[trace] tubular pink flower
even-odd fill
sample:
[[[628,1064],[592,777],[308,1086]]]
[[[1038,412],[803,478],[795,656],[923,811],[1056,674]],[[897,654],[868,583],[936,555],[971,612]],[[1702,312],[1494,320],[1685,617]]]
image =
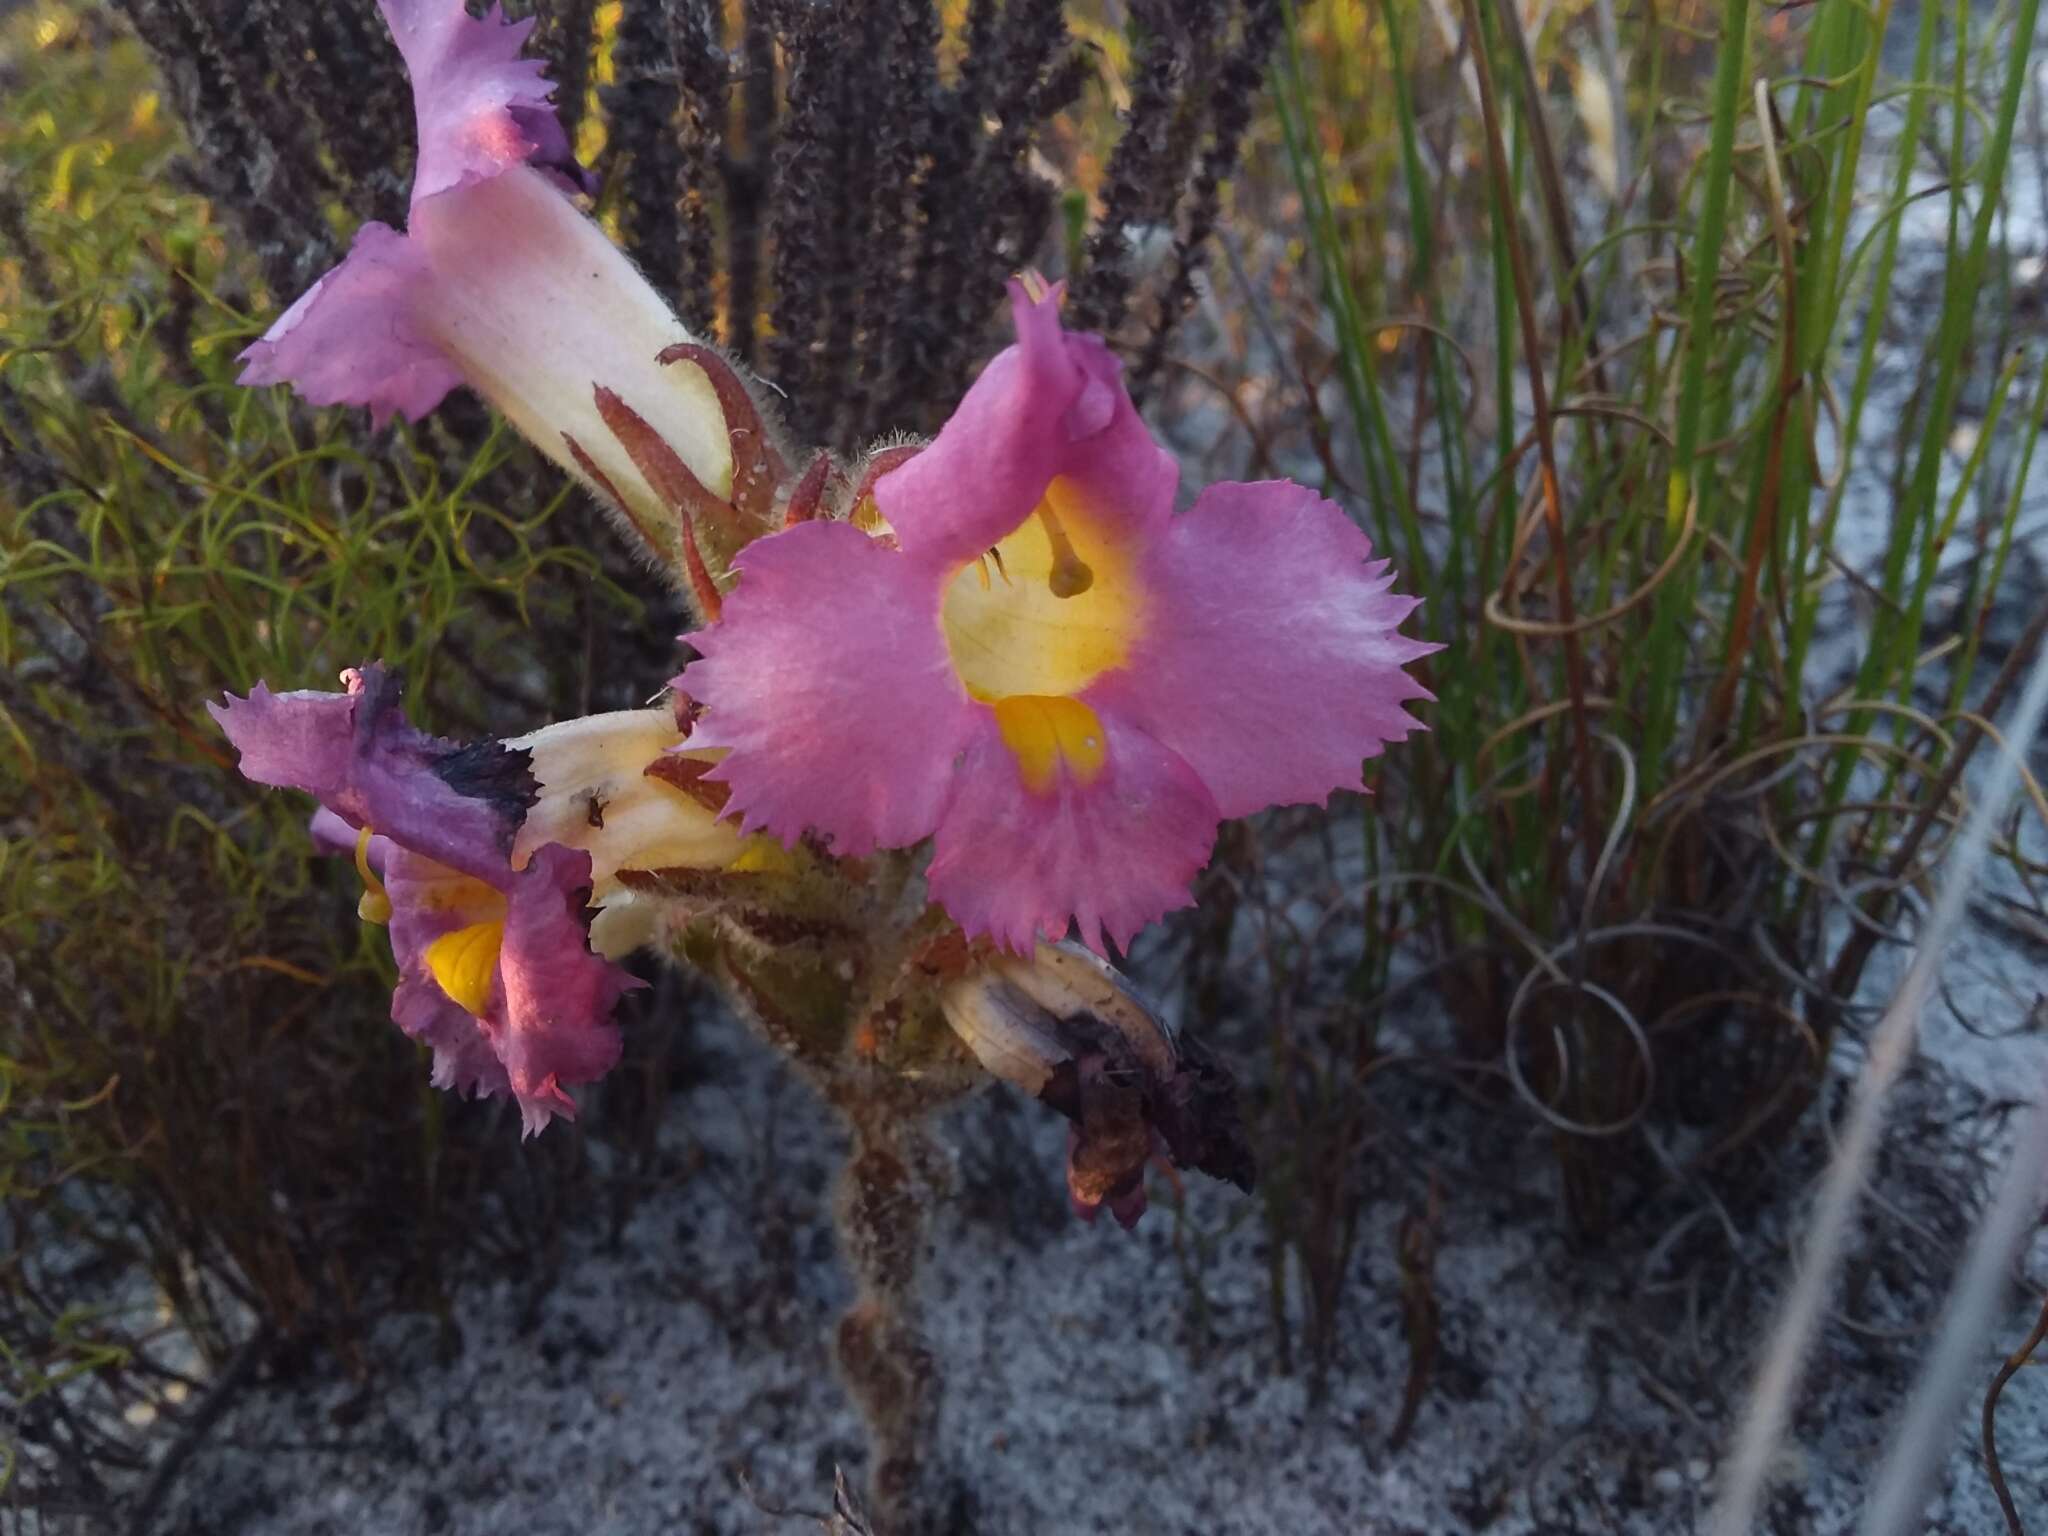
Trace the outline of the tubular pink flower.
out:
[[[788,841],[815,829],[845,856],[935,838],[929,889],[963,926],[1021,953],[1075,924],[1097,950],[1190,900],[1189,882],[1208,857],[1220,819],[1360,787],[1360,762],[1419,726],[1402,705],[1430,696],[1402,667],[1435,648],[1397,633],[1417,600],[1393,594],[1388,565],[1338,507],[1290,481],[1215,485],[1176,516],[1177,468],[1139,421],[1106,345],[1060,326],[1057,289],[1037,299],[1012,285],[1017,342],[991,362],[931,445],[875,483],[876,535],[844,522],[809,522],[749,546],[720,623],[690,638],[702,654],[682,684],[706,710],[691,745],[729,749],[717,770],[748,833],[762,828]]]
[[[498,407],[530,440],[607,501],[615,495],[651,526],[666,517],[665,504],[601,418],[592,391],[601,382],[653,428],[715,497],[730,494],[734,462],[724,414],[708,375],[693,363],[659,364],[659,352],[693,339],[631,263],[574,203],[581,176],[555,114],[542,62],[519,57],[533,21],[508,22],[496,5],[482,20],[469,17],[461,0],[378,0],[412,78],[420,148],[407,231],[372,222],[360,228],[348,257],[299,298],[242,357],[244,385],[291,383],[309,403],[367,405],[379,426],[395,411],[416,421],[464,382]],[[569,450],[573,437],[588,462]]]
[[[240,753],[243,772],[256,782],[310,791],[323,805],[312,826],[317,842],[354,851],[366,882],[365,916],[388,923],[400,980],[393,999],[393,1021],[432,1049],[435,1085],[474,1094],[509,1093],[519,1102],[527,1135],[537,1133],[552,1116],[576,1114],[565,1086],[597,1080],[616,1062],[621,1041],[609,1018],[620,994],[639,983],[591,952],[587,906],[593,883],[591,854],[554,843],[515,852],[515,837],[540,792],[525,752],[491,742],[466,747],[425,735],[404,721],[396,676],[375,665],[344,674],[345,692],[272,692],[263,686],[208,708]]]

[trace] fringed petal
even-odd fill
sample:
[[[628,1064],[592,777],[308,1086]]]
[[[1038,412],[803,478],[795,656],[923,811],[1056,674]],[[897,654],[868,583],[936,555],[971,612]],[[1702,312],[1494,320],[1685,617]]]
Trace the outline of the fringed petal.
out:
[[[845,857],[918,842],[936,827],[960,750],[974,727],[974,712],[950,662],[938,623],[939,579],[928,563],[888,548],[845,523],[810,522],[753,544],[738,559],[741,578],[716,626],[690,638],[703,657],[688,667],[681,684],[706,712],[690,738],[692,747],[729,748],[730,755],[705,777],[728,786],[745,832],[765,829],[790,844],[814,827]]]
[[[1402,706],[1432,696],[1402,668],[1438,648],[1397,633],[1418,600],[1394,594],[1387,562],[1371,560],[1370,541],[1337,507],[1299,484],[1271,482],[1214,485],[1150,547],[1139,577],[1145,593],[1146,623],[1125,669],[1103,677],[1094,690],[1101,710],[1137,725],[1193,765],[1226,817],[1245,816],[1272,804],[1323,803],[1332,790],[1359,788],[1362,761],[1421,726]]]
[[[590,886],[590,857],[580,851],[548,845],[499,889],[400,847],[389,856],[385,872],[393,953],[402,978],[393,998],[393,1021],[434,1050],[434,1085],[470,1095],[509,1093],[519,1100],[526,1134],[535,1134],[555,1113],[573,1119],[576,1108],[565,1087],[595,1080],[617,1062],[620,1034],[609,1018],[619,996],[640,983],[591,952],[586,907]],[[437,940],[490,924],[496,933],[477,961],[487,972],[476,1012],[450,995],[434,971],[432,956]]]
[[[616,1064],[622,1048],[618,1029],[609,1021],[618,997],[642,983],[591,953],[588,940],[586,903],[590,890],[590,857],[583,852],[552,845],[539,849],[509,889],[498,978],[503,1014],[489,1018],[495,1045],[521,1109],[526,1135],[537,1134],[554,1114],[574,1119],[576,1107],[564,1087],[594,1081]]]
[[[400,703],[402,685],[396,673],[378,663],[343,673],[345,693],[301,691],[276,694],[259,682],[245,699],[231,696],[207,709],[240,752],[242,772],[257,783],[305,790],[357,827],[366,826],[419,854],[493,884],[503,880],[516,829],[536,791],[525,757],[492,741],[466,747],[421,733],[406,721]]]
[[[1085,943],[1100,952],[1108,941],[1123,947],[1139,929],[1165,913],[1191,904],[1191,879],[1207,860],[1219,821],[1214,799],[1186,763],[1141,732],[1104,716],[1102,760],[1089,782],[1061,767],[1043,790],[1027,786],[1024,768],[991,719],[965,752],[954,795],[938,827],[928,883],[932,894],[971,936],[985,934],[1016,953],[1028,953],[1040,937],[1059,940],[1073,921]]]
[[[462,1096],[482,1098],[510,1094],[510,1080],[481,1021],[446,996],[430,979],[403,976],[393,994],[392,1019],[410,1037],[431,1050],[430,1081],[435,1088]]]
[[[492,741],[465,748],[418,732],[402,716],[396,675],[376,665],[344,674],[345,693],[273,693],[263,686],[209,708],[241,753],[243,772],[258,782],[309,790],[323,802],[311,828],[317,843],[338,852],[359,850],[401,974],[391,1015],[406,1033],[432,1047],[435,1085],[475,1095],[508,1092],[518,1099],[527,1134],[537,1133],[553,1115],[575,1115],[565,1087],[597,1079],[617,1061],[621,1042],[609,1017],[620,994],[639,983],[590,951],[591,854],[555,843],[522,850],[521,869],[511,867],[515,831],[538,793],[527,753]],[[640,770],[677,736],[671,715],[647,711],[609,731],[600,725],[556,735],[548,744],[550,767],[563,775],[604,765],[603,739],[635,769],[621,793],[641,793]],[[661,784],[693,828],[709,821],[709,812]]]
[[[404,58],[412,82],[419,143],[413,203],[526,162],[559,165],[568,159],[566,138],[550,104],[552,92],[543,61],[520,56],[535,20],[508,21],[497,4],[480,19],[469,16],[461,0],[379,0],[380,10]]]
[[[434,409],[463,377],[422,322],[422,305],[432,284],[429,263],[421,249],[404,235],[374,220],[360,227],[347,257],[303,294],[239,359],[244,366],[237,382],[248,387],[288,382],[310,405],[366,405],[379,428],[396,412],[415,422]]]
[[[1013,287],[1018,341],[986,368],[934,443],[874,480],[879,538],[846,524],[807,523],[748,549],[723,622],[693,638],[705,656],[682,685],[707,711],[691,743],[731,753],[708,777],[725,784],[747,831],[761,826],[788,840],[815,827],[844,855],[936,837],[928,889],[967,930],[1019,951],[1074,926],[1100,950],[1190,900],[1189,884],[1210,851],[1218,820],[1359,784],[1361,761],[1417,726],[1401,705],[1428,695],[1401,667],[1431,649],[1397,633],[1411,607],[1342,513],[1307,489],[1282,483],[1217,487],[1176,519],[1174,462],[1146,434],[1105,345],[1060,329],[1056,292],[1036,300]]]

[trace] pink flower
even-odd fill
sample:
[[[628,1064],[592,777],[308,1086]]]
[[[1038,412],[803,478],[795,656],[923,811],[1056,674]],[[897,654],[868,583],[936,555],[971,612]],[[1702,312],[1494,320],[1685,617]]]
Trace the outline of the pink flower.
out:
[[[325,808],[313,824],[316,838],[354,852],[368,888],[363,915],[388,924],[400,979],[392,1004],[393,1021],[432,1049],[436,1086],[479,1094],[510,1093],[519,1103],[527,1135],[576,1109],[564,1086],[596,1080],[616,1063],[621,1041],[609,1018],[619,995],[639,983],[590,951],[587,903],[594,879],[591,853],[556,843],[514,850],[520,825],[544,792],[531,770],[529,753],[492,742],[465,747],[426,735],[405,722],[395,675],[376,665],[344,673],[345,692],[272,692],[262,685],[208,709],[240,752],[242,771],[256,782],[310,791]]]
[[[573,200],[582,180],[553,109],[542,63],[519,56],[534,21],[507,22],[498,7],[474,20],[459,0],[378,0],[412,77],[420,147],[407,231],[372,222],[361,227],[345,262],[321,278],[243,356],[242,384],[290,383],[310,403],[367,405],[380,426],[395,411],[417,421],[458,384],[467,383],[499,408],[526,436],[607,502],[616,501],[645,528],[667,526],[667,505],[601,416],[593,388],[601,383],[660,437],[715,498],[732,491],[733,456],[724,413],[709,376],[692,362],[662,365],[660,352],[693,339],[650,285]]]
[[[990,363],[932,445],[875,482],[875,534],[840,520],[807,523],[747,547],[720,623],[690,638],[702,653],[682,684],[706,708],[691,745],[730,749],[717,770],[744,825],[790,840],[815,829],[845,856],[934,839],[929,889],[963,927],[1021,953],[1076,924],[1089,945],[1124,944],[1146,923],[1186,903],[1221,820],[1360,787],[1361,761],[1419,725],[1401,706],[1430,695],[1401,668],[1434,648],[1396,632],[1417,601],[1393,594],[1387,565],[1338,507],[1290,481],[1213,485],[1176,516],[1177,467],[1141,424],[1103,342],[1061,328],[1057,290],[1035,300],[1017,283],[1012,290],[1018,341]]]

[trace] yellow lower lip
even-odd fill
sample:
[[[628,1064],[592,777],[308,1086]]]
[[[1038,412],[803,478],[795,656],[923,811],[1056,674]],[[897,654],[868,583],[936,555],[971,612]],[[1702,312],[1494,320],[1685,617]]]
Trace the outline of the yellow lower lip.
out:
[[[445,994],[473,1016],[483,1016],[488,1006],[503,939],[504,921],[494,920],[464,927],[437,938],[428,945],[424,956],[428,970]]]
[[[993,710],[1003,741],[1016,759],[1025,788],[1036,795],[1051,791],[1062,771],[1085,788],[1101,774],[1106,758],[1105,738],[1099,717],[1090,706],[1072,697],[1014,695],[994,702]]]

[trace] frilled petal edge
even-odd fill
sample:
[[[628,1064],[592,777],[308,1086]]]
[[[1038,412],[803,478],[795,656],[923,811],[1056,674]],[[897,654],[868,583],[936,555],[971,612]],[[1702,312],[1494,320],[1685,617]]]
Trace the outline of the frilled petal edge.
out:
[[[467,1011],[436,984],[425,958],[428,947],[439,937],[473,923],[499,919],[504,907],[503,895],[489,885],[379,837],[370,839],[371,865],[385,877],[391,908],[389,935],[400,978],[392,999],[391,1019],[408,1035],[431,1048],[433,1083],[438,1088],[466,1095],[485,1096],[510,1092],[510,1083],[485,1021]],[[331,845],[340,841],[341,826],[315,818],[315,839]]]
[[[568,144],[550,102],[552,92],[543,60],[521,57],[521,48],[536,22],[531,18],[510,22],[496,3],[480,18],[469,16],[461,0],[379,0],[380,10],[404,58],[412,81],[419,145],[413,192],[414,203],[468,182],[487,178],[517,164],[532,162],[566,168]]]
[[[927,877],[931,893],[970,935],[986,934],[1016,954],[1030,953],[1040,936],[1058,941],[1073,921],[1084,942],[1101,953],[1109,940],[1122,947],[1151,920],[1192,903],[1190,883],[1209,856],[1219,820],[1215,800],[1187,764],[1148,735],[1103,712],[1105,747],[1100,774],[1085,785],[1065,772],[1045,791],[1028,790],[1017,758],[1004,743],[993,719],[985,716],[964,756],[954,796],[942,816]]]
[[[1403,666],[1439,648],[1397,632],[1419,600],[1394,594],[1387,562],[1371,560],[1370,540],[1332,503],[1289,481],[1213,485],[1149,548],[1141,578],[1147,595],[1147,623],[1125,667],[1096,684],[1102,709],[1137,723],[1188,762],[1213,794],[1224,817],[1244,816],[1273,804],[1322,803],[1333,790],[1359,788],[1361,762],[1421,725],[1402,706],[1432,696]]]
[[[621,1049],[620,1033],[610,1017],[621,994],[642,985],[625,971],[590,953],[586,902],[591,886],[589,854],[550,844],[538,850],[510,887],[498,971],[504,1013],[487,1021],[497,1035],[495,1045],[521,1109],[526,1135],[537,1134],[554,1114],[573,1119],[577,1109],[564,1086],[595,1081],[616,1065]]]
[[[428,301],[432,278],[429,260],[409,237],[373,220],[360,228],[346,258],[305,292],[260,338],[241,353],[240,385],[291,384],[311,405],[366,405],[379,428],[396,412],[415,422],[433,410],[462,377],[420,326],[418,305]]]

